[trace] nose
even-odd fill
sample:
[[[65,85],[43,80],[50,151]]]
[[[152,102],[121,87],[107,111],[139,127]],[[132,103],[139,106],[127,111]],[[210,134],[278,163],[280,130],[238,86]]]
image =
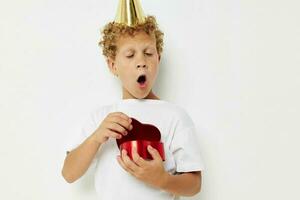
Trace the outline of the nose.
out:
[[[138,68],[147,68],[146,62],[144,57],[140,57],[137,61],[136,66]]]
[[[146,64],[139,64],[138,63],[137,68],[142,68],[140,67],[145,68],[146,68]]]

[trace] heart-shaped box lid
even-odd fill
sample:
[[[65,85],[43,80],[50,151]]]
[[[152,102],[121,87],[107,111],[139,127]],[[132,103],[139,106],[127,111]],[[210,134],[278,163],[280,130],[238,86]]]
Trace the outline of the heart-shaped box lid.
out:
[[[120,150],[120,145],[125,142],[129,141],[138,140],[157,141],[159,142],[161,138],[161,134],[159,130],[156,126],[149,124],[144,124],[133,118],[131,118],[132,120],[132,124],[133,128],[132,130],[128,130],[127,129],[128,133],[125,137],[124,134],[121,139],[117,139],[117,144]]]

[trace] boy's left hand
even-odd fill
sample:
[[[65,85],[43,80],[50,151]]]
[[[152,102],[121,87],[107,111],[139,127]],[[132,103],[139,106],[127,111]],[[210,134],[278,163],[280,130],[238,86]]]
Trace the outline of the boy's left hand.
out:
[[[161,188],[168,174],[164,169],[162,158],[160,156],[157,150],[149,145],[147,149],[153,158],[153,160],[145,160],[141,157],[139,156],[137,152],[136,147],[133,148],[133,155],[132,153],[133,160],[131,160],[129,156],[127,154],[126,150],[122,150],[122,155],[117,157],[117,159],[120,165],[129,173],[134,176],[138,179],[155,187]]]

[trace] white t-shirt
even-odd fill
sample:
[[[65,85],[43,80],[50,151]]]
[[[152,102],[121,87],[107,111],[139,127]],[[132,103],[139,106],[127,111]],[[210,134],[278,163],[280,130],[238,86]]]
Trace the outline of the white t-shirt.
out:
[[[80,135],[76,136],[67,149],[69,151],[75,148],[80,144],[98,128],[105,117],[112,112],[122,112],[129,116],[134,118],[143,123],[155,125],[160,130],[161,136],[161,140],[164,144],[165,155],[164,168],[171,174],[179,172],[203,171],[204,165],[199,150],[199,146],[194,123],[184,109],[172,103],[163,100],[145,99],[122,99],[116,103],[109,105],[102,106],[90,115],[83,128]],[[135,200],[174,200],[180,198],[171,194],[148,185],[132,176],[121,167],[116,159],[120,152],[115,139],[111,138],[100,147],[90,167],[95,167],[95,187],[100,200],[128,199]]]

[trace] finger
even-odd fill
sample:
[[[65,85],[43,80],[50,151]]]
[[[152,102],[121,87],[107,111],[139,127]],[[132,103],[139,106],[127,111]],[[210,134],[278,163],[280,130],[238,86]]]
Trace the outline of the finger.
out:
[[[107,136],[113,138],[117,139],[121,139],[122,137],[122,135],[113,131],[112,131],[108,129],[107,132]]]
[[[130,120],[130,117],[125,114],[122,112],[114,112],[110,114],[114,116],[119,116],[128,121]]]
[[[135,146],[133,146],[133,149],[132,154],[133,160],[138,166],[143,167],[145,165],[146,161],[141,157],[140,156],[137,151],[137,147]]]
[[[148,145],[147,149],[149,153],[150,153],[154,160],[157,160],[162,161],[162,159],[158,151],[150,145]]]
[[[118,155],[117,158],[118,163],[120,164],[123,169],[129,173],[133,174],[131,173],[133,173],[125,164],[121,157],[121,156]]]
[[[128,131],[123,127],[117,123],[113,122],[108,122],[106,125],[107,128],[113,131],[115,131],[121,134],[126,135],[128,134]]]
[[[124,128],[128,130],[131,130],[132,128],[131,121],[128,121],[119,116],[114,116],[110,118],[109,121],[115,123],[119,124],[120,125]]]
[[[123,160],[126,167],[134,173],[137,171],[138,171],[139,167],[139,166],[136,165],[130,158],[127,154],[126,150],[122,150],[122,160]]]
[[[110,123],[106,126],[110,129],[118,132],[122,134],[123,135],[127,135],[128,133],[127,127],[129,127],[130,129],[130,123],[125,120],[119,117],[112,117],[114,118],[110,118],[108,122],[107,120],[107,123]],[[123,120],[123,122],[122,122],[119,120]],[[125,126],[123,125],[126,124]],[[129,125],[127,125],[128,123]]]

